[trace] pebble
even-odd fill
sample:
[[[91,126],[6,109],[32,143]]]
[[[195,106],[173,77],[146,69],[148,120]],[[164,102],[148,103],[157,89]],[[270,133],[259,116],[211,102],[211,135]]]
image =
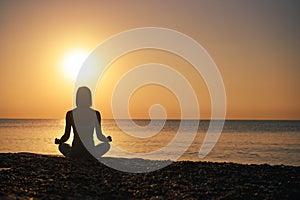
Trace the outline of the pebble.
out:
[[[98,162],[92,161],[74,161],[62,157],[56,156],[37,155],[37,154],[0,153],[0,199],[102,199],[149,199],[153,200],[168,199],[297,199],[300,195],[300,167],[290,166],[250,165],[245,165],[229,163],[193,162],[187,161],[175,162],[166,167],[154,172],[139,174],[124,173],[110,168]]]

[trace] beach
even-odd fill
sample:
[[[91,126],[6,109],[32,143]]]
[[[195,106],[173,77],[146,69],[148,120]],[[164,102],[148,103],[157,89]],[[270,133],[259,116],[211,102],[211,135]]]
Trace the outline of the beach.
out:
[[[178,162],[174,162],[170,165],[157,171],[146,173],[127,173],[115,170],[95,160],[87,161],[70,160],[61,156],[46,155],[27,153],[0,153],[0,199],[115,199],[297,199],[300,195],[300,167],[293,166],[277,165],[274,166],[266,164],[260,165],[252,164],[248,165],[231,163],[203,162],[182,161]]]

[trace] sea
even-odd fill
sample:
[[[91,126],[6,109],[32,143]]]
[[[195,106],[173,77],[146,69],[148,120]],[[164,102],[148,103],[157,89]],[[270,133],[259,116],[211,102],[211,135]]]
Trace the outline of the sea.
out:
[[[224,162],[229,162],[245,164],[259,164],[282,165],[300,166],[300,120],[226,120],[222,131],[218,139],[210,152],[204,157],[199,157],[199,152],[202,144],[207,133],[208,127],[211,121],[207,120],[188,120],[182,125],[182,121],[178,120],[156,120],[150,131],[146,129],[151,120],[134,120],[134,127],[131,120],[122,120],[122,127],[119,127],[115,120],[102,120],[102,126],[103,134],[107,136],[110,135],[113,139],[111,148],[105,157],[132,158],[143,158],[146,153],[156,152],[155,157],[147,159],[168,160],[173,157],[173,154],[178,154],[178,150],[177,146],[187,145],[187,149],[181,153],[177,160]],[[61,155],[54,141],[55,138],[60,138],[64,132],[65,121],[53,119],[0,119],[0,153],[7,153],[26,152],[50,155]],[[193,140],[187,144],[185,140],[176,141],[167,151],[160,151],[173,142],[181,125],[185,126],[182,134],[188,138],[193,134]],[[135,133],[140,130],[144,130],[144,136],[131,134],[130,132]],[[100,143],[95,134],[94,139],[95,145]],[[72,134],[67,143],[72,144]],[[115,151],[120,148],[123,151]],[[156,125],[161,127],[154,128]],[[196,125],[196,131],[193,131]],[[138,129],[141,127],[145,129]]]

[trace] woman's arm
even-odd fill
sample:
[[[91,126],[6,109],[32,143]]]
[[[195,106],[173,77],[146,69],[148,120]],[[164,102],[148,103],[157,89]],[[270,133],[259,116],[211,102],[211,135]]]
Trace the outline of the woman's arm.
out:
[[[72,111],[68,111],[65,118],[66,122],[65,131],[63,136],[57,141],[55,143],[61,144],[65,142],[69,139],[70,135],[72,120]]]
[[[97,119],[98,120],[96,126],[96,134],[98,139],[103,142],[109,142],[112,140],[110,140],[103,135],[101,125],[101,116],[99,111],[96,111]]]

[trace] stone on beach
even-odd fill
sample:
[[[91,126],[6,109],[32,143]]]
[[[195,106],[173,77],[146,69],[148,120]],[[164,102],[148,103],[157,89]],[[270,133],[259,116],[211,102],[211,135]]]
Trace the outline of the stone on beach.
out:
[[[38,199],[60,199],[64,198],[75,199],[177,199],[297,199],[300,195],[300,167],[278,165],[280,166],[260,165],[246,165],[230,163],[194,162],[188,161],[174,162],[170,165],[157,171],[146,173],[126,173],[112,169],[101,163],[96,161],[80,161],[72,160],[59,156],[54,156],[20,153],[2,153],[0,156],[0,199],[27,199],[31,198]]]

